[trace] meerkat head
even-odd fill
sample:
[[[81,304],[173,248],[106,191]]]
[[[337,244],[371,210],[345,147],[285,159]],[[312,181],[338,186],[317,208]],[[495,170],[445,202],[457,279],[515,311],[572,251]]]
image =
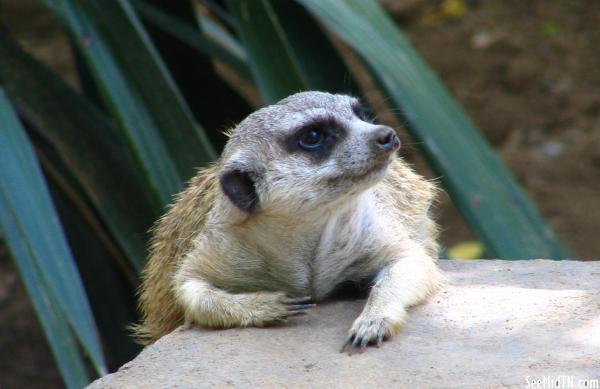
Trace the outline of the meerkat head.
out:
[[[260,109],[243,120],[232,133],[223,153],[220,181],[221,189],[230,202],[243,212],[250,213],[258,210],[277,213],[306,212],[355,196],[376,183],[382,178],[400,145],[395,133],[390,127],[371,123],[359,101],[353,97],[319,92],[303,92],[291,96],[274,105]]]

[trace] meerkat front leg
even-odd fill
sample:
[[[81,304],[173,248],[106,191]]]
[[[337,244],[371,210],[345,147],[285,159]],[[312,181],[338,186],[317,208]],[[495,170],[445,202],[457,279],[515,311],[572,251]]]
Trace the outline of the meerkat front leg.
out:
[[[394,258],[389,264],[379,271],[376,277],[366,304],[360,316],[356,319],[351,328],[347,339],[340,352],[348,351],[350,356],[357,349],[364,350],[368,344],[375,344],[378,348],[383,341],[392,337],[398,332],[404,323],[407,315],[406,309],[423,301],[433,292],[437,289],[442,279],[433,258],[427,255],[424,249],[416,243],[410,243],[408,249],[404,247],[396,247],[386,248],[384,255],[390,255]]]
[[[174,290],[178,303],[182,305],[186,324],[196,324],[204,327],[217,328],[245,327],[252,326],[260,327],[279,322],[283,322],[290,317],[304,313],[306,309],[316,306],[310,303],[311,297],[292,298],[281,292],[230,293],[212,285],[198,274],[196,266],[201,259],[188,256],[175,276],[174,283]]]

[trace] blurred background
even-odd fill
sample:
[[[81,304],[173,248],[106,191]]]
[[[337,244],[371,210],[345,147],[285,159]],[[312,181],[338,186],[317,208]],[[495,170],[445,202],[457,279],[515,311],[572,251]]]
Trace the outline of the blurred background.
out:
[[[504,0],[381,0],[381,4],[416,50],[430,66],[477,125],[505,165],[509,168],[550,225],[577,259],[598,259],[600,252],[598,233],[600,214],[600,35],[600,2],[585,0]],[[261,90],[219,61],[198,52],[147,20],[142,18],[149,33],[192,111],[213,142],[218,145],[224,140],[218,132],[234,125],[267,100]],[[4,244],[0,239],[0,351],[0,388],[34,387],[55,388],[64,385],[25,288]],[[48,8],[33,0],[0,0],[0,34],[8,34],[28,53],[53,69],[75,90],[93,96],[80,76],[83,64],[63,26]],[[416,169],[430,178],[440,177],[429,168],[418,147],[419,142],[405,133],[395,108],[348,44],[330,35],[344,62],[351,71],[364,99],[369,103],[377,120],[399,129],[403,143],[402,156],[415,165]],[[436,211],[442,230],[442,243],[449,248],[478,239],[448,196],[444,194]],[[192,24],[189,2],[165,1],[147,1]],[[196,12],[215,12],[201,2],[196,2]],[[119,355],[134,355],[137,349],[132,345]],[[484,249],[475,244],[475,253],[484,256]],[[122,362],[119,356],[110,364],[111,369]],[[85,284],[90,277],[82,274]]]

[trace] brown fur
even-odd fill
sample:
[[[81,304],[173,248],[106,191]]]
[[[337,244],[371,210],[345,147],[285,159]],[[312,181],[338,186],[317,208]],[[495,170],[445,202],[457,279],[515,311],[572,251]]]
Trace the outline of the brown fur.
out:
[[[169,210],[156,224],[152,230],[153,234],[150,245],[150,254],[146,265],[142,273],[142,285],[139,292],[139,309],[142,317],[141,324],[134,327],[135,334],[141,344],[151,343],[183,323],[183,309],[175,302],[172,289],[172,280],[178,263],[186,252],[190,250],[193,237],[204,229],[207,214],[213,206],[215,197],[219,190],[218,179],[220,164],[218,162],[208,168],[199,170],[196,176],[190,181],[186,190],[179,194],[174,203]]]

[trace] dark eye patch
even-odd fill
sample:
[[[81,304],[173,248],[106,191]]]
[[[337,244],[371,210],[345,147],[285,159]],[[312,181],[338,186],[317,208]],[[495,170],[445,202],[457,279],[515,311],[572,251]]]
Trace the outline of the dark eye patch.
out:
[[[355,115],[361,120],[367,122],[372,123],[373,121],[374,116],[371,110],[367,107],[358,101],[357,101],[352,104],[352,110]]]
[[[286,151],[290,153],[302,153],[315,163],[321,162],[327,159],[331,154],[336,145],[345,138],[347,132],[343,125],[336,119],[332,117],[314,118],[308,123],[297,128],[291,131],[291,133],[283,138],[283,145]],[[318,142],[315,141],[317,138],[316,134],[318,134]]]

